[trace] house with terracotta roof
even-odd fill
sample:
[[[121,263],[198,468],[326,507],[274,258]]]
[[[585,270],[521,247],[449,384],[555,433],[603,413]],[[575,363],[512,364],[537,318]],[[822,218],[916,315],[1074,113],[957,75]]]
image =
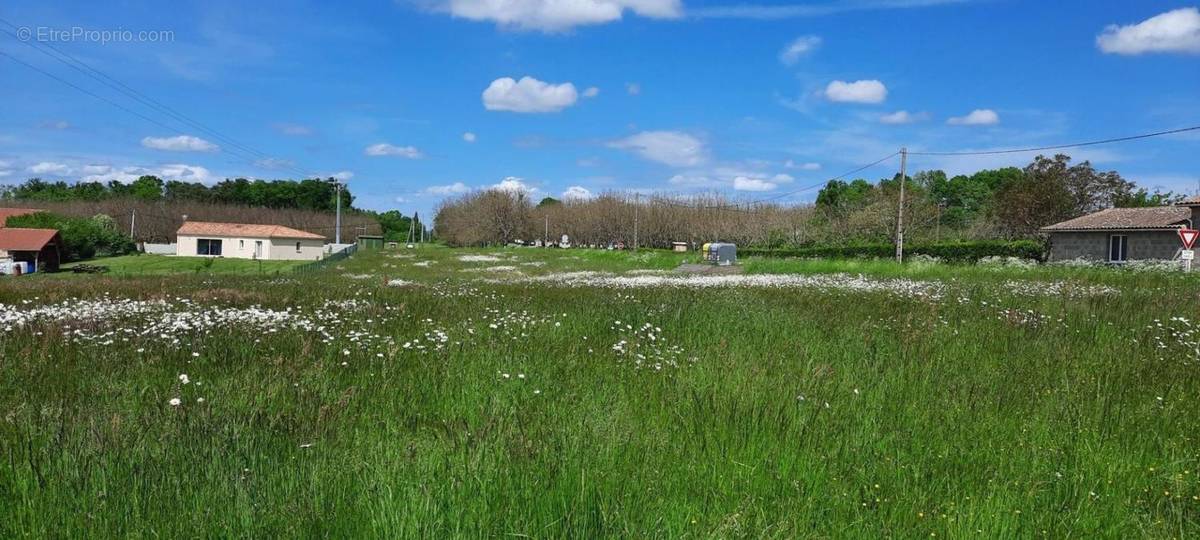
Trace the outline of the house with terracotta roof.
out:
[[[57,230],[4,227],[0,227],[0,274],[12,275],[20,273],[41,272],[53,272],[58,271],[61,257],[62,240]]]
[[[323,257],[325,237],[317,234],[278,225],[249,224],[185,221],[177,232],[176,256],[222,257],[267,260],[317,260]]]
[[[1120,264],[1132,260],[1172,260],[1178,258],[1182,247],[1177,231],[1182,228],[1193,228],[1200,223],[1200,195],[1180,201],[1172,206],[1137,208],[1110,208],[1044,227],[1040,230],[1049,236],[1049,261],[1084,259]]]

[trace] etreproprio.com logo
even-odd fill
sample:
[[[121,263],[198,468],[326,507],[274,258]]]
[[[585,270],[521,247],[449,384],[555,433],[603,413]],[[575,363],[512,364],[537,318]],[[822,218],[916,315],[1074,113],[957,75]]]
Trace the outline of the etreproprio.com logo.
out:
[[[104,44],[113,43],[125,43],[148,42],[153,43],[174,42],[174,30],[131,30],[122,28],[110,29],[91,29],[77,26],[68,28],[59,28],[43,26],[33,27],[24,26],[17,29],[16,35],[19,40],[54,43],[59,42],[83,42]]]

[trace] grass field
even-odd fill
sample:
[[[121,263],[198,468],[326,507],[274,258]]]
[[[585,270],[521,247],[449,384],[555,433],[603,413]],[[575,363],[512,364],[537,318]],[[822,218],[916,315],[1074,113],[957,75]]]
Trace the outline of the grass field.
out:
[[[690,255],[543,250],[427,250],[359,254],[322,272],[308,274],[105,277],[0,281],[0,528],[0,536],[275,537],[750,537],[797,538],[1033,537],[1184,538],[1200,535],[1200,387],[1199,280],[1187,275],[1043,268],[1030,271],[845,262],[749,261],[744,276],[681,277],[670,270]]]
[[[63,265],[63,270],[67,271],[79,264],[87,264],[105,266],[109,268],[109,273],[118,276],[163,275],[187,273],[210,274],[274,274],[286,272],[312,261],[254,260],[228,258],[186,257],[141,254],[102,258]]]

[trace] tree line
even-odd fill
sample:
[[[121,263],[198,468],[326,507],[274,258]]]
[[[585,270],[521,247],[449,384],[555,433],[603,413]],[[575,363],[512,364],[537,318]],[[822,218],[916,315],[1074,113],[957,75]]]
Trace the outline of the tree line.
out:
[[[517,241],[555,240],[566,233],[573,243],[590,245],[631,244],[636,234],[639,246],[668,248],[672,242],[728,241],[761,248],[781,248],[890,242],[895,238],[901,178],[897,175],[874,182],[863,179],[829,181],[818,193],[814,203],[790,205],[741,201],[717,194],[703,194],[684,197],[611,192],[589,199],[556,200],[547,198],[535,203],[529,193],[494,189],[472,192],[443,202],[434,218],[434,230],[440,239],[452,245],[502,245]],[[1108,207],[1156,206],[1170,204],[1182,197],[1169,192],[1149,192],[1113,171],[1097,171],[1088,161],[1072,164],[1069,155],[1037,156],[1028,166],[983,170],[970,175],[949,176],[942,170],[920,171],[903,179],[905,190],[905,235],[912,241],[1024,239],[1038,237],[1038,228]]]
[[[0,187],[0,199],[11,205],[15,203],[45,207],[52,202],[55,209],[71,216],[88,217],[98,214],[110,215],[125,230],[130,230],[135,210],[142,213],[142,226],[132,228],[138,241],[167,241],[187,213],[192,219],[227,220],[249,223],[275,223],[316,232],[334,239],[333,220],[328,214],[336,211],[338,192],[335,179],[269,180],[238,178],[224,180],[210,186],[201,183],[162,179],[152,175],[144,175],[130,182],[114,180],[106,182],[84,181],[70,183],[32,178],[16,185]],[[344,183],[341,192],[343,216],[343,241],[352,241],[360,234],[382,234],[388,241],[405,242],[412,238],[419,239],[424,228],[426,238],[431,235],[417,215],[407,216],[395,210],[377,212],[353,208],[355,197]]]
[[[310,210],[333,212],[337,203],[337,182],[334,178],[293,180],[251,180],[244,178],[226,179],[210,186],[202,183],[167,180],[151,175],[144,175],[128,183],[112,180],[106,183],[95,181],[83,181],[72,183],[31,178],[20,184],[3,188],[0,192],[0,197],[15,200],[42,201],[97,201],[116,198],[132,198],[145,201],[188,201],[240,205],[269,208]],[[344,184],[341,193],[343,210],[352,208],[354,197]]]

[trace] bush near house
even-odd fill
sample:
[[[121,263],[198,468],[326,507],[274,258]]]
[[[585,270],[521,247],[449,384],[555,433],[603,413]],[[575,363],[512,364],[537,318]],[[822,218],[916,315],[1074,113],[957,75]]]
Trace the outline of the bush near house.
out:
[[[128,254],[137,250],[133,240],[118,230],[112,218],[102,214],[87,218],[76,218],[63,216],[47,212],[39,212],[32,214],[12,217],[7,220],[7,227],[57,229],[62,237],[63,244],[61,254],[64,261],[71,261],[92,258],[98,256],[111,256]]]
[[[1043,242],[1035,240],[1026,240],[1004,241],[994,240],[992,241],[964,241],[933,243],[921,243],[907,244],[904,251],[906,256],[923,255],[934,257],[947,262],[966,263],[974,263],[986,257],[1013,257],[1043,261],[1045,257],[1046,247]],[[739,255],[748,256],[849,259],[854,258],[890,258],[895,256],[895,246],[889,242],[839,246],[817,246],[788,249],[771,249],[745,248],[739,249]]]

